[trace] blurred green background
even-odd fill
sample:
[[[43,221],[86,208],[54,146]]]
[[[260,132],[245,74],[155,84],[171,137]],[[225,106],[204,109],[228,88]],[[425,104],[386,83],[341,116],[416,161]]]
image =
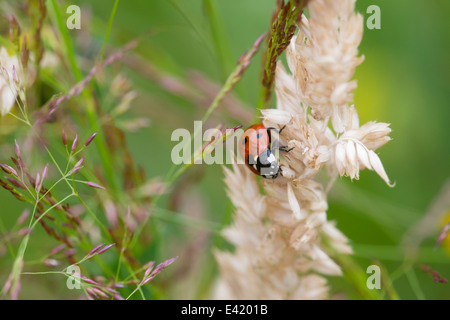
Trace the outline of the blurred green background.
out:
[[[374,263],[381,263],[393,275],[403,263],[403,254],[400,245],[405,234],[427,211],[450,175],[450,110],[449,106],[450,96],[450,1],[359,0],[356,8],[367,18],[366,7],[375,4],[381,8],[381,30],[365,30],[360,52],[366,58],[355,74],[358,83],[354,101],[362,123],[373,120],[391,123],[393,140],[378,151],[390,179],[397,184],[391,189],[373,172],[363,171],[359,181],[350,182],[347,178],[338,179],[330,195],[329,216],[352,242],[357,260],[362,268]],[[275,0],[162,0],[144,1],[120,1],[110,36],[110,47],[121,47],[130,40],[151,31],[136,50],[147,63],[185,83],[192,84],[192,71],[198,71],[218,85],[222,84],[243,52],[268,28]],[[121,71],[133,80],[139,95],[131,112],[150,118],[150,126],[127,136],[132,153],[136,159],[146,170],[149,177],[163,177],[171,166],[171,148],[176,144],[170,140],[173,129],[181,127],[193,131],[193,121],[201,118],[206,109],[167,92],[156,82],[137,70],[123,66]],[[224,246],[219,237],[200,226],[188,226],[159,221],[165,241],[162,252],[180,256],[176,264],[182,269],[186,257],[200,247],[202,252],[196,252],[195,268],[187,273],[188,277],[177,277],[161,298],[206,298],[217,271],[210,248]],[[197,166],[189,171],[183,181],[187,181],[178,208],[183,214],[222,225],[230,220],[232,207],[226,194],[221,166]],[[77,50],[85,56],[94,55],[100,49],[113,3],[107,0],[66,2],[82,8],[82,30],[70,31],[75,40],[85,33],[94,38],[91,46],[85,48],[77,43]],[[400,273],[393,283],[401,299],[450,299],[450,284],[435,284],[430,276],[414,266],[407,274]],[[258,54],[241,82],[235,87],[234,94],[248,106],[248,114],[253,114],[257,100],[262,56]],[[426,263],[450,279],[450,257],[443,248],[433,250],[435,239],[444,221],[436,221],[435,230],[421,245],[420,263]],[[58,279],[29,277],[23,287],[24,297],[35,297],[38,291],[41,298],[71,297],[58,283]],[[20,209],[6,192],[0,191],[0,200],[5,224],[12,223]],[[207,126],[223,123],[228,127],[241,124],[246,127],[250,122],[230,117],[225,110],[219,109]],[[334,292],[352,298],[351,290],[345,279],[329,278]],[[162,291],[172,280],[169,272],[160,275],[160,287]],[[0,273],[4,275],[9,271],[8,261],[0,260]],[[49,250],[41,247],[36,240],[36,250]]]

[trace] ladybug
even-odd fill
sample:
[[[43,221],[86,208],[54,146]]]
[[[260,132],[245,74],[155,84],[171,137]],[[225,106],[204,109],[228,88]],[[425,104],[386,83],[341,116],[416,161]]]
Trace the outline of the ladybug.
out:
[[[275,179],[279,174],[281,170],[279,163],[278,154],[277,150],[288,152],[294,148],[288,149],[284,146],[280,147],[278,145],[278,139],[271,133],[276,133],[280,134],[285,127],[285,126],[279,130],[273,127],[267,128],[262,124],[255,124],[245,130],[240,143],[240,152],[244,159],[246,165],[252,172],[264,178],[271,179]]]

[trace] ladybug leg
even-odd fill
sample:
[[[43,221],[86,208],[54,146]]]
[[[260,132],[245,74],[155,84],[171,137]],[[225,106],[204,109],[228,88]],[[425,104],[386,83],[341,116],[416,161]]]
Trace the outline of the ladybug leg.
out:
[[[282,146],[278,148],[279,150],[287,153],[293,150],[295,147],[294,147],[287,149],[289,147],[285,146]]]
[[[279,129],[272,127],[267,128],[268,131],[273,130],[278,132],[278,134],[282,134],[281,133],[286,127],[286,125],[285,125],[280,129]]]

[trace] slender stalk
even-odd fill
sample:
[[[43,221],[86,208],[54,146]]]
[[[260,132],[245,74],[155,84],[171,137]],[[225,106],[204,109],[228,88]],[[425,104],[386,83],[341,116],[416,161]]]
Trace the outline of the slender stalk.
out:
[[[206,12],[210,27],[213,41],[215,48],[216,53],[219,59],[219,63],[220,69],[223,79],[225,79],[229,72],[233,67],[233,63],[231,59],[232,56],[230,47],[223,27],[222,21],[219,14],[216,0],[203,0],[204,6]]]
[[[211,45],[211,43],[204,31],[205,30],[204,26],[198,24],[199,18],[193,17],[193,13],[191,12],[190,8],[184,5],[184,1],[176,0],[170,0],[170,2],[173,6],[181,15],[188,23],[192,28],[199,38],[204,46],[211,55],[214,56],[214,50]]]
[[[21,272],[23,265],[24,257],[28,244],[31,234],[37,224],[47,213],[73,196],[73,194],[70,194],[63,199],[49,208],[43,213],[33,222],[35,213],[37,208],[38,201],[37,201],[30,218],[29,227],[29,232],[25,235],[20,244],[17,255],[13,264],[12,270],[9,278],[11,281],[11,286],[12,290],[18,286]],[[0,294],[3,294],[4,286]]]
[[[221,102],[240,80],[250,64],[253,56],[256,54],[259,49],[262,42],[266,35],[264,34],[258,38],[253,45],[252,49],[248,52],[244,53],[237,63],[237,65],[224,84],[208,108],[201,120],[203,124],[217,108]],[[168,187],[175,182],[175,180],[192,164],[185,164],[177,170],[175,164],[170,168],[168,173],[165,178],[166,186]],[[139,227],[133,235],[133,244],[135,244],[144,227],[148,221],[149,218],[146,219]],[[200,127],[197,127],[191,139],[190,144],[200,133]],[[153,201],[152,205],[155,207],[162,196],[158,194]],[[155,223],[153,223],[152,227],[156,237],[159,233]],[[198,151],[195,149],[194,154]]]
[[[75,53],[71,38],[65,25],[58,2],[55,0],[50,0],[49,5],[56,20],[57,25],[63,41],[69,61],[71,70],[73,73],[77,82],[83,81],[83,76],[79,68],[75,57]],[[119,185],[113,167],[112,159],[108,150],[104,137],[98,137],[95,144],[104,168],[106,177],[116,199],[120,197]],[[96,111],[94,102],[89,94],[86,90],[82,90],[82,95],[86,109],[86,112],[91,129],[92,132],[104,131],[102,130],[101,122]],[[113,9],[110,20],[111,22],[116,11]]]
[[[425,296],[422,290],[419,282],[413,268],[409,268],[406,272],[406,275],[408,279],[411,286],[411,288],[414,293],[419,300],[425,300]]]
[[[336,253],[331,256],[334,260],[341,268],[346,278],[352,285],[355,289],[358,294],[364,299],[371,300],[381,300],[381,294],[376,290],[369,290],[366,285],[367,275],[354,260],[351,256]]]
[[[112,25],[115,17],[119,2],[119,0],[115,0],[111,13],[109,18],[108,25],[105,35],[103,43],[100,51],[98,57],[97,61],[101,63],[102,60],[107,46],[110,34],[111,28],[112,30]]]

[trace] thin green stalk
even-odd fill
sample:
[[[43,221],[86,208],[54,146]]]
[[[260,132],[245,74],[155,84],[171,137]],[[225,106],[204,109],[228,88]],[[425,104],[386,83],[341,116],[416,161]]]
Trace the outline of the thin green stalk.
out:
[[[56,24],[63,39],[65,50],[71,69],[77,81],[80,81],[83,77],[81,72],[77,65],[74,48],[67,28],[65,22],[62,12],[57,0],[49,0],[48,3],[48,7],[56,20]]]
[[[410,268],[405,272],[411,286],[411,288],[414,293],[419,300],[425,300],[425,296],[422,290],[419,282],[413,268]]]
[[[205,28],[196,22],[201,20],[193,16],[192,18],[193,14],[190,10],[189,7],[185,6],[183,1],[175,0],[170,0],[170,2],[179,12],[182,16],[189,24],[197,35],[209,53],[214,56],[214,51],[209,40],[204,31]]]
[[[382,294],[381,299],[384,299],[385,294],[389,300],[399,300],[399,297],[397,292],[393,286],[393,280],[390,276],[385,266],[377,259],[372,262],[373,265],[376,265],[380,267],[380,269],[381,275],[380,273],[381,281],[381,286],[383,290]]]
[[[23,272],[20,274],[25,275],[46,275],[50,274],[67,275],[62,271],[45,271],[41,272]]]
[[[367,288],[367,275],[363,269],[357,264],[353,257],[347,254],[343,254],[334,249],[329,239],[325,237],[323,241],[327,253],[340,267],[345,277],[352,285],[355,289],[358,294],[363,298],[367,300],[381,300],[382,298],[381,293],[376,290],[371,290]]]
[[[50,0],[49,6],[54,16],[65,47],[71,69],[77,82],[82,81],[83,76],[76,61],[74,48],[69,34],[64,22],[58,2],[55,0]],[[121,193],[119,189],[119,185],[115,173],[112,158],[108,150],[104,137],[98,137],[95,144],[104,168],[106,178],[116,199],[120,198]],[[89,94],[85,89],[81,93],[83,98],[89,123],[93,132],[103,131],[102,128],[100,119],[99,119],[96,111],[94,102]],[[110,20],[114,18],[115,10],[113,10]]]
[[[221,71],[223,79],[225,79],[229,72],[233,67],[233,63],[231,59],[232,56],[230,47],[224,30],[222,21],[219,14],[216,0],[205,0],[203,1],[210,27],[213,41],[215,48],[216,53],[219,59],[219,64]]]
[[[31,234],[34,229],[36,225],[45,215],[56,207],[64,202],[74,195],[70,194],[60,201],[48,209],[43,213],[33,222],[35,213],[37,208],[37,200],[30,219],[29,226],[29,232],[25,235],[20,244],[17,255],[13,264],[12,270],[9,278],[11,281],[11,288],[15,288],[17,287],[23,265],[24,257],[28,244]],[[4,286],[0,294],[3,294]]]
[[[17,120],[27,125],[30,125],[30,123],[24,119],[21,118],[17,116],[11,112],[8,114],[10,115],[16,119]]]
[[[12,257],[15,258],[16,256],[13,248],[11,243],[9,239],[10,238],[5,236],[9,233],[8,232],[4,224],[2,217],[0,215],[0,231],[3,235],[5,240],[6,245]]]
[[[104,234],[110,242],[111,241],[112,241],[111,235],[109,234],[108,230],[104,225],[98,218],[95,214],[85,202],[79,195],[77,192],[75,195],[80,202],[87,211],[92,218],[99,226],[102,230]]]
[[[113,241],[110,234],[107,229],[104,225],[90,208],[80,196],[76,191],[73,186],[66,178],[66,176],[68,171],[70,160],[71,162],[70,157],[67,166],[65,172],[63,172],[50,151],[46,146],[47,153],[49,154],[49,155],[53,163],[63,177],[59,181],[61,180],[65,180],[67,184],[72,191],[80,202],[85,208],[89,214],[97,224],[98,224],[109,241]],[[78,181],[73,179],[72,179],[74,181]]]
[[[104,39],[97,61],[101,62],[103,58],[108,42],[110,34],[111,28],[112,30],[112,25],[115,17],[119,2],[119,0],[115,0],[114,6],[113,7],[109,18],[108,25],[105,35]]]
[[[381,294],[376,290],[369,290],[366,285],[367,278],[367,274],[361,268],[354,260],[351,256],[337,253],[332,255],[333,260],[340,266],[343,271],[345,277],[353,286],[358,294],[363,298],[367,300],[381,300]]]
[[[133,291],[127,296],[126,300],[129,300],[138,290],[140,293],[143,301],[144,299],[145,301],[145,297],[142,290],[142,285],[143,287],[142,280]]]
[[[244,73],[248,67],[252,58],[258,50],[263,39],[264,39],[265,35],[262,35],[255,43],[251,51],[243,55],[239,61],[237,65],[233,71],[229,76],[224,84],[208,108],[201,120],[204,124],[211,115],[217,108],[221,102],[225,97],[234,87],[241,79]],[[191,164],[185,164],[184,166],[178,169],[168,181],[172,183],[180,174],[186,170]],[[191,139],[191,144],[200,133],[201,127],[198,125]]]
[[[49,208],[37,218],[31,226],[31,228],[30,232],[34,229],[38,222],[49,212],[58,206],[66,201],[70,198],[76,194],[70,193],[72,194],[70,194],[58,202],[54,205]],[[29,236],[29,235],[30,234],[26,235]],[[33,219],[33,216],[32,217]]]
[[[142,285],[140,283],[135,290],[126,298],[126,300],[130,300],[129,299],[136,291],[140,291],[139,292],[141,296],[142,300],[146,300],[142,289]],[[134,280],[138,280],[137,276],[136,275],[133,271],[129,265],[127,265],[127,268],[131,276]]]
[[[237,65],[224,84],[208,108],[201,120],[203,124],[218,107],[220,103],[225,97],[234,87],[240,80],[250,64],[251,60],[258,50],[266,34],[264,34],[258,38],[250,51],[245,53],[238,61]],[[185,164],[176,171],[176,165],[172,165],[164,180],[167,187],[170,187],[175,181],[191,164]],[[146,219],[139,227],[133,235],[132,245],[135,245],[139,236],[143,230],[148,221],[149,217],[146,218]],[[159,231],[156,223],[152,223],[151,226],[154,237],[158,238]],[[201,128],[198,125],[190,141],[191,145],[194,140],[200,133]],[[155,208],[162,195],[157,195],[153,200],[152,204]],[[198,151],[195,149],[194,154]]]
[[[160,220],[178,224],[195,229],[199,229],[207,231],[216,234],[220,234],[220,225],[214,222],[201,219],[194,218],[181,213],[175,212],[161,208],[156,208],[152,214],[152,217]]]

